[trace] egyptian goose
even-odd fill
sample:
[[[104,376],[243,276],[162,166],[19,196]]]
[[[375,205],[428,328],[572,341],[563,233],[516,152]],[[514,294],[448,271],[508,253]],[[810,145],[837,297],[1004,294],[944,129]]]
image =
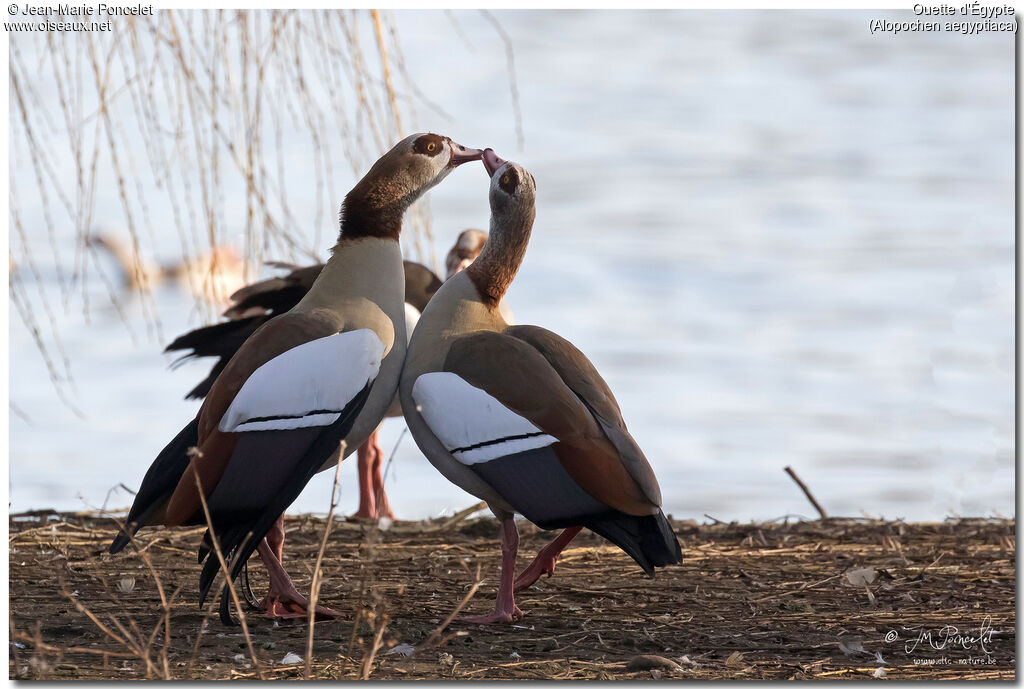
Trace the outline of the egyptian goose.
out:
[[[446,256],[446,279],[450,278],[470,265],[480,253],[488,238],[488,234],[482,230],[471,228],[461,232],[455,243]]]
[[[484,623],[515,621],[523,614],[514,601],[514,591],[530,585],[543,573],[552,571],[559,552],[584,526],[618,545],[651,576],[655,567],[681,562],[680,545],[661,509],[661,490],[646,457],[628,432],[613,394],[585,355],[559,336],[538,326],[508,326],[498,307],[523,258],[534,220],[535,181],[519,164],[505,162],[487,148],[482,158],[490,177],[491,222],[489,239],[478,260],[443,285],[424,310],[411,340],[400,384],[400,398],[411,433],[424,455],[445,477],[487,503],[502,525],[502,570],[494,612],[468,621]],[[567,529],[543,550],[517,580],[514,574],[519,535],[512,516],[517,512],[543,529]]]
[[[271,617],[300,617],[308,615],[306,599],[298,592],[282,566],[283,512],[315,473],[335,465],[340,450],[345,456],[361,444],[380,422],[394,397],[406,349],[403,264],[398,240],[405,211],[422,194],[445,178],[456,165],[480,158],[482,152],[463,147],[437,134],[416,134],[403,140],[376,162],[343,200],[339,237],[329,260],[305,296],[287,313],[268,321],[247,339],[214,382],[198,414],[160,453],[144,478],[122,531],[109,548],[113,554],[123,548],[137,529],[145,525],[205,524],[202,495],[206,497],[212,526],[200,547],[200,562],[206,561],[200,576],[199,601],[203,604],[219,568],[219,558],[210,555],[213,535],[231,568],[230,579],[236,578],[255,549],[270,573],[270,590],[258,608]],[[226,590],[219,609],[222,621],[231,624]],[[338,614],[319,605],[315,612],[328,618]]]
[[[186,399],[201,399],[206,395],[214,381],[243,342],[261,325],[272,318],[291,309],[309,290],[324,264],[302,267],[274,264],[292,269],[288,274],[256,282],[237,291],[231,297],[233,304],[224,314],[230,321],[196,329],[179,337],[166,347],[165,352],[182,351],[187,352],[171,366],[176,367],[188,359],[212,356],[218,358],[207,377],[187,394]],[[357,450],[358,466],[359,507],[354,517],[371,519],[394,518],[384,488],[381,467],[384,452],[379,443],[378,428]],[[427,267],[413,261],[404,261],[405,275],[405,303],[407,335],[411,335],[421,312],[441,284],[441,280]],[[468,229],[461,233],[449,253],[447,261],[449,277],[463,269],[473,261],[486,243],[487,233],[476,229]],[[386,416],[399,418],[402,414],[396,398]]]
[[[162,283],[173,283],[212,304],[224,303],[227,297],[244,284],[245,261],[234,248],[228,245],[219,245],[190,259],[175,263],[161,264],[152,263],[144,260],[136,261],[124,243],[108,233],[98,233],[88,236],[87,246],[99,249],[110,255],[117,264],[121,274],[123,289],[130,291],[148,291]]]

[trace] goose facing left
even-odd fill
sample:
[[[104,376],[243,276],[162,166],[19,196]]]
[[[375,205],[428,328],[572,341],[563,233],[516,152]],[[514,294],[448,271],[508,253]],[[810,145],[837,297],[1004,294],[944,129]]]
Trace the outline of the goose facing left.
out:
[[[377,427],[394,398],[406,350],[403,262],[398,242],[405,210],[460,164],[482,158],[480,150],[465,148],[446,137],[430,133],[408,136],[378,160],[347,195],[342,205],[339,237],[328,262],[302,300],[287,313],[267,322],[248,338],[215,381],[198,414],[159,454],[144,478],[122,531],[111,545],[111,552],[122,550],[138,527],[156,525],[206,524],[200,490],[208,506],[213,534],[231,568],[230,579],[237,577],[253,551],[257,551],[270,576],[270,590],[258,608],[271,617],[305,617],[308,604],[287,575],[281,562],[284,536],[282,514],[316,472],[335,466],[339,450],[349,455]],[[206,599],[219,568],[208,529],[198,555],[205,563],[199,579],[199,603]],[[221,596],[220,615],[225,624],[231,624],[227,592]],[[326,617],[338,616],[333,610],[317,605],[316,614]]]
[[[542,327],[508,324],[501,311],[502,300],[524,257],[534,223],[536,186],[533,176],[519,164],[503,161],[487,148],[482,157],[491,179],[489,197],[491,212],[489,238],[481,254],[471,265],[441,286],[423,312],[411,339],[400,385],[400,402],[411,433],[426,458],[448,479],[485,502],[501,522],[502,550],[501,574],[493,613],[466,620],[483,623],[512,622],[524,614],[515,603],[514,591],[531,585],[541,574],[553,571],[559,552],[585,527],[619,546],[646,571],[681,561],[681,547],[661,508],[661,491],[652,468],[627,428],[617,401],[591,362],[568,341]],[[565,529],[516,579],[515,575],[518,533],[513,519],[516,512],[544,529]]]

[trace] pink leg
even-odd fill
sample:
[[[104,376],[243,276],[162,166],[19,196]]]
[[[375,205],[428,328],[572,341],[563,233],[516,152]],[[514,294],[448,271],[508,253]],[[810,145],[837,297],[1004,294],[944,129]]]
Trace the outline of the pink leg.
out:
[[[502,521],[502,555],[501,576],[494,611],[489,614],[475,617],[463,618],[465,622],[488,624],[499,622],[510,623],[523,617],[524,613],[516,606],[514,599],[513,584],[516,558],[519,538],[517,528],[512,517]]]
[[[270,582],[268,593],[258,607],[268,618],[308,618],[308,600],[298,592],[283,566],[282,559],[284,537],[283,516],[281,516],[258,546],[258,553],[269,574]],[[316,616],[321,619],[340,618],[341,614],[323,606],[317,605]]]
[[[551,575],[554,571],[558,556],[580,531],[582,527],[572,527],[566,529],[555,539],[541,550],[533,561],[516,579],[514,585],[514,590],[519,591],[531,586],[544,574]]]
[[[283,562],[283,548],[285,537],[283,515],[281,515],[265,536],[268,546],[270,547],[278,562]]]
[[[353,517],[371,519],[376,518],[376,510],[375,494],[372,476],[372,467],[376,460],[375,456],[378,445],[376,441],[377,432],[375,430],[363,445],[357,449],[359,497],[359,508]]]
[[[375,431],[368,440],[368,443],[372,442],[374,447],[374,461],[372,467],[372,481],[374,502],[376,509],[374,517],[378,518],[383,518],[394,519],[394,515],[391,509],[385,492],[381,468],[384,452],[379,443],[379,436]]]

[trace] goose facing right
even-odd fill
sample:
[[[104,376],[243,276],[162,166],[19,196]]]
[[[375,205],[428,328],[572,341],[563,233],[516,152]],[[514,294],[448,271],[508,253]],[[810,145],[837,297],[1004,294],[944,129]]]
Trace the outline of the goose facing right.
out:
[[[482,158],[490,177],[491,222],[488,242],[474,263],[445,283],[426,307],[411,338],[399,388],[401,404],[411,433],[424,455],[446,478],[486,502],[502,524],[502,571],[493,613],[466,620],[480,623],[511,622],[523,616],[512,593],[553,570],[558,553],[585,527],[619,546],[651,576],[655,567],[681,562],[680,545],[660,506],[662,494],[651,466],[627,429],[614,395],[591,363],[575,346],[549,330],[529,325],[510,326],[501,315],[500,304],[525,255],[535,215],[535,184],[533,176],[517,163],[507,163],[486,148]],[[512,516],[517,512],[543,529],[567,529],[515,580],[518,533]]]
[[[440,135],[428,133],[409,136],[382,156],[344,198],[340,220],[340,230],[331,257],[301,301],[287,313],[266,322],[244,342],[214,382],[197,416],[164,448],[145,475],[121,533],[111,542],[111,554],[124,548],[139,528],[149,525],[210,524],[200,552],[199,602],[205,601],[220,567],[219,557],[211,555],[215,545],[229,563],[227,579],[236,579],[253,551],[258,553],[270,576],[269,592],[258,608],[271,617],[305,617],[310,602],[295,588],[282,563],[284,535],[282,514],[314,474],[335,465],[339,457],[355,450],[378,425],[394,399],[406,348],[403,265],[399,240],[406,209],[459,165],[479,159],[483,152],[466,148]],[[221,621],[231,625],[228,593],[221,595]],[[339,613],[319,605],[314,612],[325,617],[337,617]]]

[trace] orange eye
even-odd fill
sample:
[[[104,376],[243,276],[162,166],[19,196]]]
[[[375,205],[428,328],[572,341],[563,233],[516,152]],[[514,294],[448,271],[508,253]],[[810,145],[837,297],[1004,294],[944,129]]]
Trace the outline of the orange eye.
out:
[[[510,177],[507,173],[501,178],[500,182],[501,186],[506,187],[510,184]]]
[[[428,152],[432,152],[436,150],[437,146],[435,142],[431,142],[427,144],[426,149]]]

